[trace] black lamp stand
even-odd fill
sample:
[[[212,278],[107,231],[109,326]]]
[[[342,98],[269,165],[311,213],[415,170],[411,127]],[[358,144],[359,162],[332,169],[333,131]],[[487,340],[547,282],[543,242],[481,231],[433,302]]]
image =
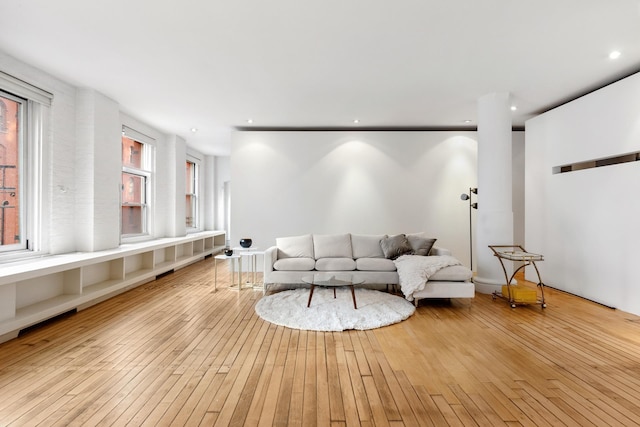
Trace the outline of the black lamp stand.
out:
[[[473,248],[472,239],[472,208],[477,210],[478,206],[478,202],[472,202],[472,194],[478,194],[478,188],[469,188],[469,194],[463,193],[460,197],[461,200],[469,200],[469,238],[470,244],[469,242],[470,248],[470,268],[473,272],[473,251],[472,246]]]

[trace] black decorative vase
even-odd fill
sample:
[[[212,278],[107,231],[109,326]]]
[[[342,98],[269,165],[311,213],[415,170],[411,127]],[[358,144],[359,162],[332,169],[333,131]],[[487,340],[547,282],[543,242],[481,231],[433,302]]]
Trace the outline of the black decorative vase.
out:
[[[229,256],[233,255],[233,250],[229,248],[225,248],[224,250],[224,254],[227,256]]]
[[[241,247],[245,248],[249,248],[252,244],[252,239],[250,238],[241,238],[239,242]]]

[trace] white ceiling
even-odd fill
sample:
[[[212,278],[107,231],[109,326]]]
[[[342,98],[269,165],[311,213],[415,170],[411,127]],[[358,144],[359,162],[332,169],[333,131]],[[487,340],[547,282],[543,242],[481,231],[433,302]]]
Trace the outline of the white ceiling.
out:
[[[640,0],[180,0],[2,0],[0,7],[0,50],[73,84],[93,88],[117,101],[125,112],[161,130],[184,137],[189,145],[206,154],[229,155],[231,130],[237,127],[327,128],[476,128],[476,100],[486,93],[509,91],[518,110],[513,113],[513,126],[521,126],[531,116],[640,69]],[[617,61],[607,58],[612,49],[623,54]]]

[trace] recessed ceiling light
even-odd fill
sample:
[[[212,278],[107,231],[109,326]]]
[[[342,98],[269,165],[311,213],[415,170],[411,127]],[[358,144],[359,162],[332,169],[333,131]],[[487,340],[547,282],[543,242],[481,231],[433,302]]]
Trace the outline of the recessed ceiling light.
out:
[[[517,106],[513,105],[510,107],[511,111],[515,111],[517,110]]]
[[[610,51],[609,58],[612,59],[616,59],[620,57],[621,56],[621,52],[619,51],[612,51],[611,53]]]
[[[249,124],[252,124],[253,123],[253,119],[250,118],[245,121]]]
[[[191,127],[191,132],[195,133],[196,131],[197,133],[198,129],[194,127],[192,129]]]
[[[468,119],[464,120],[464,123],[470,123],[473,121],[471,120]]]
[[[353,120],[354,125],[355,124],[358,124],[360,122],[359,119],[358,120],[357,118]]]

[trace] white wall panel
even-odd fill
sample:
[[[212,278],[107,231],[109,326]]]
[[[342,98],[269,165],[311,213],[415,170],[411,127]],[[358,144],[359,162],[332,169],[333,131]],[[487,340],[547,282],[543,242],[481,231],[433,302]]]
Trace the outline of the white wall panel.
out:
[[[640,257],[640,246],[636,244],[640,228],[637,219],[640,208],[640,200],[637,196],[637,187],[640,180],[640,161],[552,175],[552,167],[619,155],[640,150],[640,73],[630,77],[528,121],[526,125],[526,235],[527,249],[545,254],[545,261],[540,264],[543,281],[552,286],[625,311],[640,314],[640,292],[635,265]]]
[[[518,131],[512,133],[512,173],[513,177],[512,188],[513,218],[514,229],[513,233],[514,239],[514,244],[520,244],[524,246],[525,238],[524,226],[525,224],[525,212],[524,208],[525,198],[525,137],[524,132]]]

